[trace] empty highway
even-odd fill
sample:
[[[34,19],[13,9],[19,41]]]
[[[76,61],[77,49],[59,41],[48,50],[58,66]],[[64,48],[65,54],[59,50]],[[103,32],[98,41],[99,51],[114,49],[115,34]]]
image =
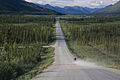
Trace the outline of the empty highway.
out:
[[[48,67],[48,69],[47,69],[42,73],[33,79],[34,80],[120,80],[120,71],[115,69],[106,68],[95,65],[95,64],[82,61],[78,61],[74,62],[74,57],[73,57],[68,49],[68,48],[64,39],[64,35],[63,35],[59,21],[57,21],[56,24],[56,37],[55,54],[55,61],[52,66]]]

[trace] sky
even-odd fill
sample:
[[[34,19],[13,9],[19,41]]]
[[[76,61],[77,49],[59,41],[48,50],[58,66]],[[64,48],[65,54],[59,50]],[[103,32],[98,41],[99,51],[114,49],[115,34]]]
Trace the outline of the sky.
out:
[[[57,6],[61,7],[68,6],[79,6],[86,7],[95,8],[99,8],[104,7],[111,4],[114,4],[120,0],[26,0],[26,1],[35,3],[44,4],[49,4],[53,6]]]

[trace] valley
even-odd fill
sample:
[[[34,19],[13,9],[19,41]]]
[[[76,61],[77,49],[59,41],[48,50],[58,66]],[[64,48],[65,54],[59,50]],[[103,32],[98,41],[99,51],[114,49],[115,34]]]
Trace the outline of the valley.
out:
[[[120,9],[119,11],[120,5],[120,1],[112,0],[112,2],[106,0],[102,1],[88,1],[84,2],[84,1],[77,0],[77,2],[73,0],[69,1],[63,0],[56,1],[50,0],[48,1],[42,0],[38,2],[37,0],[0,0],[0,80],[120,80]],[[69,6],[65,3],[69,3]]]

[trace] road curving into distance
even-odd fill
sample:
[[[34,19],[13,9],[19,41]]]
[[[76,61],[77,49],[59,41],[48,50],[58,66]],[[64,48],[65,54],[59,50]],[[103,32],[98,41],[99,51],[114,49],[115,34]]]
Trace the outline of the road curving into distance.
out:
[[[31,80],[120,80],[120,70],[113,69],[101,67],[96,65],[93,63],[88,62],[80,60],[75,62],[74,61],[74,57],[73,57],[68,49],[68,48],[64,39],[64,35],[63,35],[59,21],[57,21],[56,24],[56,37],[55,54],[55,61],[52,66],[48,67],[48,69],[47,69],[42,73],[33,79]]]

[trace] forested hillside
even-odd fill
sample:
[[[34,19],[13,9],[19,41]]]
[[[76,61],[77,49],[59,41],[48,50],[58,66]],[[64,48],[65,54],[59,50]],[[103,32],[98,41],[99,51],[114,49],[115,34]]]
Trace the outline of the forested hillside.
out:
[[[57,12],[49,9],[43,8],[32,3],[27,2],[22,0],[0,0],[0,14],[41,14],[41,15],[45,14],[43,15],[48,14],[61,14]]]

